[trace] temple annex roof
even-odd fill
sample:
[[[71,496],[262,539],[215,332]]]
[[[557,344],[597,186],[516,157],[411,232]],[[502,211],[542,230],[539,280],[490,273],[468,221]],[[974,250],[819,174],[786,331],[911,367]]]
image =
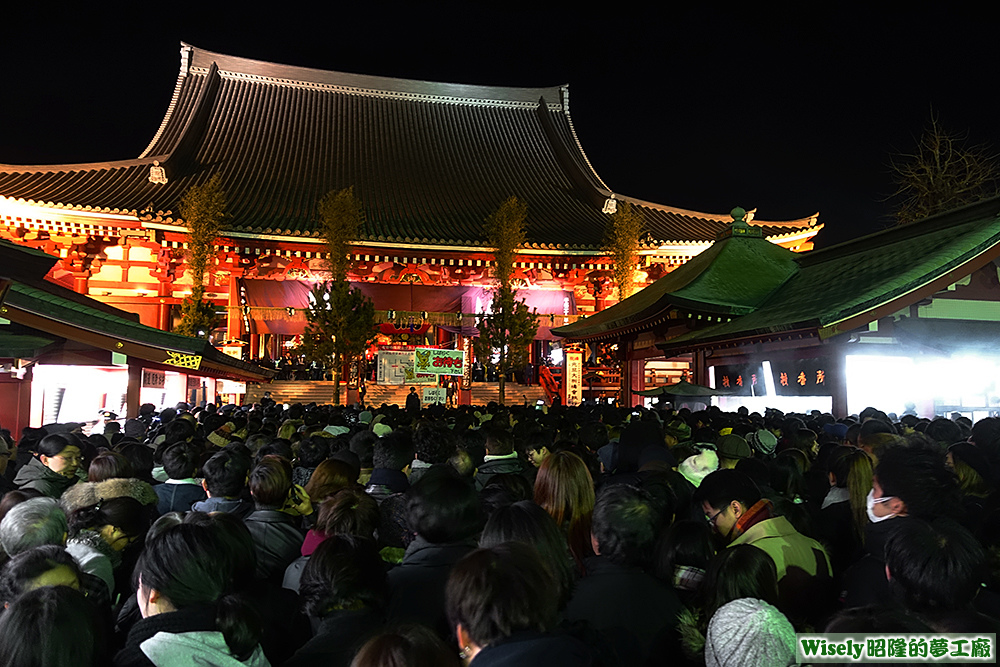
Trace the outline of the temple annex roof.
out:
[[[438,83],[349,74],[269,63],[210,52],[182,43],[180,70],[168,110],[145,151],[135,159],[89,164],[30,166],[0,165],[0,199],[63,209],[137,216],[148,225],[183,225],[176,213],[183,192],[219,172],[228,197],[226,236],[315,238],[316,203],[327,191],[353,186],[365,207],[366,221],[361,240],[376,243],[481,246],[483,221],[507,197],[514,195],[529,203],[528,240],[531,245],[554,250],[595,249],[600,245],[608,217],[601,209],[612,192],[591,166],[576,135],[569,112],[569,87],[517,88]],[[729,216],[694,212],[614,194],[641,207],[652,243],[701,243],[712,240],[727,223]],[[818,229],[816,215],[788,221],[756,222],[770,238]]]

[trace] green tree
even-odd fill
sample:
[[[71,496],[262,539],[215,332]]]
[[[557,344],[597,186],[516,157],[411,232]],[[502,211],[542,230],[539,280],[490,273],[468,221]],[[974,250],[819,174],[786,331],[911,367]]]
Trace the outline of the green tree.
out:
[[[205,277],[214,273],[215,241],[225,216],[226,196],[222,189],[220,174],[215,174],[205,184],[190,187],[182,197],[179,209],[181,219],[187,224],[187,264],[192,280],[192,294],[182,302],[182,320],[175,331],[182,334],[207,338],[214,327],[216,316],[213,304],[204,301]]]
[[[523,299],[517,301],[513,284],[514,263],[517,251],[526,241],[525,221],[527,214],[527,205],[510,196],[486,221],[484,228],[488,244],[494,249],[494,275],[497,285],[492,294],[491,312],[480,317],[478,323],[479,335],[473,342],[474,352],[479,360],[486,364],[496,355],[499,378],[499,402],[504,405],[506,373],[527,363],[529,346],[537,332],[538,324],[537,314],[529,310]]]
[[[939,125],[937,116],[932,114],[930,122],[920,138],[913,153],[891,157],[890,169],[897,187],[891,198],[897,200],[896,224],[904,224],[996,195],[998,178],[1000,174],[996,156],[983,145],[969,145],[967,135],[950,132]]]
[[[340,402],[340,379],[344,362],[359,356],[370,343],[375,333],[375,313],[373,303],[356,288],[351,288],[346,275],[351,266],[350,253],[350,242],[356,239],[363,223],[363,209],[351,188],[327,193],[318,203],[320,233],[326,242],[327,264],[332,280],[316,284],[310,292],[310,304],[306,314],[307,323],[300,349],[307,359],[331,368],[334,389],[333,400],[335,404]]]
[[[628,298],[633,292],[640,237],[645,223],[642,213],[628,202],[619,201],[616,212],[612,215],[605,232],[603,249],[612,261],[614,278],[617,288],[619,301]]]

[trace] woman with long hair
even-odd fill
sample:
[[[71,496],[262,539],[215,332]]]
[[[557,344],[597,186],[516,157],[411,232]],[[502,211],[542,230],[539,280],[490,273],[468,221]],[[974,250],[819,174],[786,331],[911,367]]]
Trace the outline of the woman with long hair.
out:
[[[869,523],[866,508],[866,499],[872,483],[873,469],[872,461],[864,450],[841,446],[831,457],[829,467],[829,477],[830,489],[823,501],[819,516],[819,535],[830,551],[831,564],[836,575],[842,574],[863,552],[866,527]]]
[[[534,501],[548,512],[566,535],[570,550],[579,570],[583,572],[583,560],[593,554],[591,543],[591,526],[595,500],[594,482],[586,465],[577,455],[567,451],[559,451],[547,457],[539,469],[534,488]]]

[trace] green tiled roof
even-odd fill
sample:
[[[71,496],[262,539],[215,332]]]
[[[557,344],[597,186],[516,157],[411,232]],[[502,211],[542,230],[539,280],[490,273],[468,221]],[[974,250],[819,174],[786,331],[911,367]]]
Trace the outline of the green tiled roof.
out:
[[[266,377],[272,372],[222,353],[205,340],[167,332],[112,314],[106,306],[104,310],[98,308],[103,305],[96,301],[94,307],[80,301],[87,298],[70,299],[39,287],[13,282],[4,303],[30,313],[99,334],[159,349],[201,356],[206,360],[231,368],[233,372]]]
[[[661,347],[672,350],[713,341],[808,328],[821,329],[862,314],[921,288],[985,253],[1000,254],[1000,198],[899,227],[865,236],[834,247],[797,256],[798,271],[751,314],[671,339]]]
[[[53,339],[37,336],[14,334],[4,332],[0,332],[0,358],[30,358],[35,356],[38,351],[55,342]]]
[[[716,242],[709,248],[649,286],[623,301],[592,316],[553,330],[554,334],[569,338],[586,338],[609,334],[653,320],[672,307],[724,315],[740,315],[750,312],[796,271],[796,254],[759,237],[747,236],[733,236]]]

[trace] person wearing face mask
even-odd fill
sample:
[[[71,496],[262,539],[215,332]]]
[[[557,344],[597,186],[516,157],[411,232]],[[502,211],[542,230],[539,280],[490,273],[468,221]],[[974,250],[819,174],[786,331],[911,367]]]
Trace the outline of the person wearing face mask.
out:
[[[125,592],[130,568],[125,567],[123,572],[123,553],[132,543],[141,542],[150,524],[151,510],[129,496],[104,500],[95,505],[74,510],[68,517],[69,537],[66,549],[80,565],[81,570],[99,577],[107,585],[111,600],[115,600],[115,592]],[[119,580],[116,584],[116,574]]]
[[[785,517],[775,515],[771,501],[763,497],[758,487],[748,475],[736,470],[724,469],[713,472],[703,479],[694,496],[694,502],[702,508],[706,520],[727,547],[743,544],[753,545],[769,555],[776,565],[779,594],[779,608],[794,622],[815,623],[831,611],[835,597],[829,555],[820,543],[798,532]]]
[[[874,471],[872,487],[866,499],[866,511],[869,521],[865,531],[865,555],[845,573],[843,599],[845,606],[850,608],[873,604],[885,604],[890,598],[884,553],[886,543],[895,530],[911,517],[931,520],[941,517],[961,519],[960,494],[955,476],[946,466],[945,453],[938,447],[915,440],[903,445],[892,446],[884,451]]]

